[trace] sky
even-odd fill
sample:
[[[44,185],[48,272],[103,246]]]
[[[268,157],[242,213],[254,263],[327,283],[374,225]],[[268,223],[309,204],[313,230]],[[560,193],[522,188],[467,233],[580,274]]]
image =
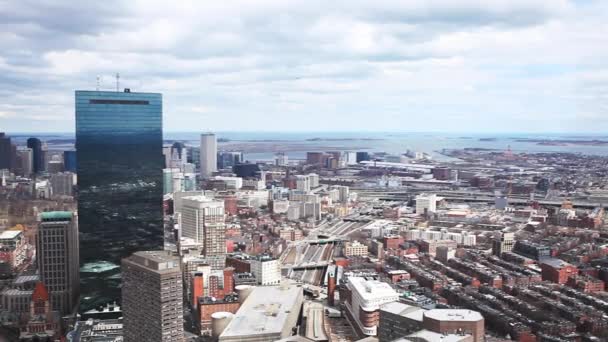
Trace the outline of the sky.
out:
[[[74,90],[95,90],[98,76],[101,90],[116,89],[115,73],[120,73],[120,87],[135,91],[163,93],[164,130],[168,131],[302,131],[601,132],[608,132],[608,1],[527,0],[267,1],[194,1],[114,0],[94,1],[0,0],[0,132],[70,132],[74,130]]]

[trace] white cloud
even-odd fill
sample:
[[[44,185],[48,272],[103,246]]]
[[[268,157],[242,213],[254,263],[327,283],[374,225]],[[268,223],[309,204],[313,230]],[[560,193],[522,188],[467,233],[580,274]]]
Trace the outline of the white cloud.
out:
[[[350,1],[226,1],[220,2],[182,1],[172,2],[141,0],[78,4],[65,1],[5,2],[0,5],[0,102],[0,128],[9,131],[36,129],[67,131],[73,130],[73,90],[95,88],[97,74],[102,76],[102,89],[114,89],[113,73],[121,73],[121,84],[134,90],[163,92],[166,130],[314,130],[319,129],[342,130],[539,130],[608,130],[608,61],[608,48],[604,32],[608,31],[608,4],[600,1],[580,2],[561,0],[512,0],[478,1],[474,0]]]

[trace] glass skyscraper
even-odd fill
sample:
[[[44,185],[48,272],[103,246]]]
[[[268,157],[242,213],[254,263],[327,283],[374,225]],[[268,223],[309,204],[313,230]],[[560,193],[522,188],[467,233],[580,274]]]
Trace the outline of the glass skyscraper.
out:
[[[163,250],[162,173],[164,162],[162,151],[162,95],[155,93],[133,93],[126,90],[124,92],[92,91],[76,91],[76,139],[78,186],[78,211],[80,236],[81,286],[81,310],[85,311],[106,303],[120,300],[120,260],[139,250]]]

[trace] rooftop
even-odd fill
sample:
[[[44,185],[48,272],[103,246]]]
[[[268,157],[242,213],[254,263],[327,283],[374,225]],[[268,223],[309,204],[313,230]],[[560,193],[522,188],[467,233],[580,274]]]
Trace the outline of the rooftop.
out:
[[[446,334],[438,333],[427,330],[420,330],[420,331],[413,333],[393,342],[418,341],[426,341],[431,342],[436,341],[447,342],[451,342],[470,341],[471,335],[466,334],[464,335],[450,334]]]
[[[556,268],[560,268],[568,266],[573,266],[570,264],[560,259],[554,258],[549,258],[541,261],[541,264],[546,264],[552,267]]]
[[[231,338],[233,339],[246,336],[262,334],[280,334],[287,322],[288,316],[292,310],[300,310],[299,304],[301,304],[302,292],[302,288],[292,285],[287,286],[255,287],[235,315],[233,319],[226,328],[221,335],[222,338]]]
[[[479,312],[466,309],[433,309],[425,312],[424,316],[435,320],[448,321],[478,321],[484,319],[482,315]]]
[[[362,277],[349,277],[349,282],[364,299],[370,299],[380,297],[393,296],[397,297],[398,295],[396,291],[387,283],[376,280],[368,280]]]
[[[423,315],[426,310],[420,307],[414,306],[399,302],[391,302],[381,306],[381,311],[389,312],[393,314],[402,316],[420,322],[423,320]]]
[[[22,234],[22,231],[16,230],[7,230],[0,233],[0,240],[10,240],[15,238],[21,234]]]
[[[73,213],[68,211],[51,211],[49,212],[45,212],[41,213],[41,217],[42,221],[48,221],[71,220],[72,218]]]
[[[179,271],[179,259],[166,251],[139,251],[141,252],[136,252],[131,256],[123,260],[127,262],[144,266],[149,269],[154,270],[161,272],[166,271]]]

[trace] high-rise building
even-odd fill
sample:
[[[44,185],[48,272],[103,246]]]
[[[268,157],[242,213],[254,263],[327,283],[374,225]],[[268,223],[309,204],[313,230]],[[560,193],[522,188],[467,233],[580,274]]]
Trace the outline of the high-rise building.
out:
[[[37,138],[32,138],[27,139],[27,147],[32,149],[33,155],[33,172],[38,173],[43,171],[44,159],[42,151],[42,142]]]
[[[183,237],[191,238],[197,242],[203,244],[203,250],[202,255],[208,258],[214,269],[223,269],[225,264],[226,247],[224,202],[215,200],[202,196],[191,196],[182,199],[181,220],[181,233]]]
[[[14,162],[16,156],[15,154],[16,150],[15,146],[11,142],[11,138],[4,133],[0,131],[0,170],[5,169],[11,170],[15,167]]]
[[[216,135],[213,133],[201,133],[200,148],[200,173],[202,178],[209,178],[213,172],[217,171],[217,144]]]
[[[40,172],[44,172],[48,171],[47,166],[48,168],[48,162],[50,161],[50,157],[48,149],[48,146],[46,142],[42,142],[41,144],[40,157]]]
[[[76,184],[76,175],[71,172],[62,172],[56,173],[51,175],[51,182],[52,192],[53,196],[73,196],[74,192],[74,187]]]
[[[84,295],[80,308],[84,310],[107,302],[120,300],[120,260],[136,251],[162,249],[164,244],[163,234],[162,173],[163,166],[162,145],[162,95],[157,93],[137,93],[126,90],[123,92],[93,91],[76,91],[76,143],[79,198],[78,207],[79,216],[81,263],[81,291]]]
[[[166,168],[177,168],[183,172],[184,170],[184,166],[187,162],[187,150],[184,144],[180,142],[175,142],[170,149],[169,162]]]
[[[17,174],[27,177],[33,173],[33,152],[31,148],[23,147],[17,150]]]
[[[72,172],[76,172],[77,170],[77,166],[76,151],[72,150],[66,150],[63,155],[64,169],[66,171]]]
[[[239,151],[224,151],[218,152],[217,163],[218,169],[222,169],[231,168],[235,165],[239,164],[243,162],[243,153]]]
[[[184,337],[183,324],[183,317],[182,276],[179,259],[166,251],[141,251],[135,253],[131,256],[122,260],[122,276],[123,282],[122,295],[123,325],[124,342],[130,342],[148,341],[155,342],[183,341]]]
[[[421,194],[416,197],[416,214],[422,215],[429,214],[436,212],[436,204],[438,200],[437,196],[434,194]]]
[[[42,212],[36,242],[36,258],[41,281],[47,286],[53,310],[58,310],[63,316],[72,312],[78,307],[79,289],[79,255],[78,232],[78,222],[76,213],[62,211]]]

